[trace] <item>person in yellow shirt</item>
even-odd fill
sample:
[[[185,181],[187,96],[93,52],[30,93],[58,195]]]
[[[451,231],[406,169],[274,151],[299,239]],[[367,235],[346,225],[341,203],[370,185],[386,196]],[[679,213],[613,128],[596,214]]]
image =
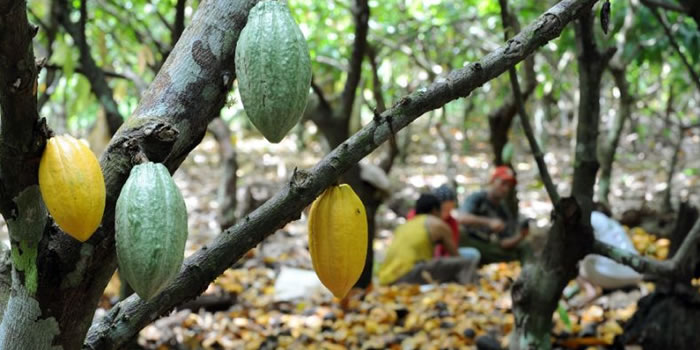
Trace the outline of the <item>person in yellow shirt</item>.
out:
[[[463,284],[472,282],[475,270],[479,262],[479,256],[460,256],[450,228],[440,217],[441,202],[434,194],[421,194],[416,203],[416,216],[412,219],[396,228],[393,239],[378,273],[379,282],[383,285],[403,283],[418,284],[424,284],[432,281],[441,282],[457,282]],[[450,256],[433,260],[434,248],[437,243],[442,244]]]

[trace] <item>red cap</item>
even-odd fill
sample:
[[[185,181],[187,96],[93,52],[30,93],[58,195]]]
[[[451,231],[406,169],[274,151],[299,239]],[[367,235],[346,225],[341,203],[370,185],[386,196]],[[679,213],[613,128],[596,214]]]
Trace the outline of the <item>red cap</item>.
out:
[[[513,171],[510,167],[506,166],[499,166],[494,169],[490,180],[493,183],[494,179],[498,178],[504,181],[509,181],[514,185],[518,184]]]

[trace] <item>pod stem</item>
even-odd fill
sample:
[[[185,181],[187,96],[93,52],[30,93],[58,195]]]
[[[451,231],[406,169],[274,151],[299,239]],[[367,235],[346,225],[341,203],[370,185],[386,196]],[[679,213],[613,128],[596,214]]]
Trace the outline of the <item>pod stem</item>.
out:
[[[143,150],[139,149],[139,151],[132,157],[132,161],[134,165],[141,164],[149,162],[149,160],[145,153],[144,154]]]

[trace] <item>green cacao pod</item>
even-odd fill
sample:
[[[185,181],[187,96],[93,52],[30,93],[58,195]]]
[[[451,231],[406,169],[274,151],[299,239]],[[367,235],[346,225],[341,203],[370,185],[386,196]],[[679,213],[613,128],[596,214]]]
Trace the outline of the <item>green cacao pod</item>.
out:
[[[184,201],[167,168],[163,164],[147,162],[134,167],[122,189],[116,204],[115,213],[115,223],[116,245],[120,276],[124,278],[141,298],[147,300],[158,292],[178,273],[184,258],[184,251],[187,238],[187,213]]]
[[[274,143],[279,143],[301,118],[305,109],[311,81],[311,63],[305,39],[286,5],[274,0],[265,0],[260,2],[250,11],[247,23],[240,35],[235,52],[235,65],[239,91],[244,108],[249,119],[268,141]]]

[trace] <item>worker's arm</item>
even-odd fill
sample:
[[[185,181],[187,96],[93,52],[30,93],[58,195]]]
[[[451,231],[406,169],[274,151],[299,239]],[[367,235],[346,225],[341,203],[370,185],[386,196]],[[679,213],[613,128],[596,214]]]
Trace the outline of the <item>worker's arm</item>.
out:
[[[459,255],[456,243],[454,241],[450,227],[442,220],[435,217],[429,216],[426,221],[426,225],[431,238],[432,242],[437,243],[441,243],[447,252],[451,256],[457,256]]]
[[[505,229],[505,224],[501,219],[478,215],[474,214],[486,198],[486,194],[482,192],[477,192],[467,197],[460,209],[460,212],[456,219],[461,225],[476,227],[483,227],[494,233],[499,233]]]
[[[514,247],[520,243],[527,235],[529,233],[529,229],[526,227],[520,229],[519,233],[512,236],[513,237],[508,237],[500,240],[499,243],[501,247],[505,249],[509,249]]]
[[[463,212],[458,215],[457,220],[459,223],[468,226],[476,226],[488,228],[491,231],[497,233],[503,231],[505,228],[505,223],[501,220],[497,218],[492,218],[484,216],[480,216],[469,213]]]

